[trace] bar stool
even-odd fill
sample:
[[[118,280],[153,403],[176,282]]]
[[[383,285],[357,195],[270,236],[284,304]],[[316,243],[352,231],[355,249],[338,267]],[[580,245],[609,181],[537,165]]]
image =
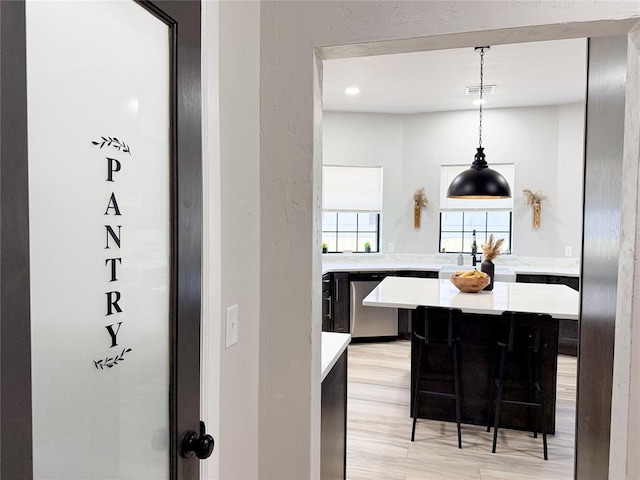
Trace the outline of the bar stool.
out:
[[[500,422],[500,409],[503,404],[521,405],[534,408],[538,414],[533,438],[537,438],[539,416],[542,415],[542,427],[544,460],[548,460],[547,449],[547,424],[543,386],[543,375],[542,360],[546,345],[541,343],[541,327],[543,322],[551,321],[551,316],[547,314],[524,313],[507,311],[502,314],[503,319],[508,325],[508,330],[503,331],[504,336],[497,342],[498,352],[495,369],[494,380],[495,398],[488,410],[487,433],[491,427],[491,406],[495,409],[492,453],[495,453]],[[509,360],[514,354],[519,354],[525,357],[527,365],[525,371],[513,368],[509,369]],[[511,399],[504,396],[505,391],[519,395],[517,401],[515,395]]]
[[[435,307],[418,307],[413,325],[412,334],[419,344],[415,382],[415,387],[413,407],[413,421],[411,439],[413,443],[415,436],[415,432],[421,397],[426,396],[454,399],[455,403],[458,442],[458,448],[461,448],[460,404],[461,398],[460,394],[458,364],[458,345],[460,338],[457,334],[459,319],[463,313],[459,309]],[[443,371],[427,370],[424,364],[428,350],[447,349],[451,360],[451,371]],[[425,382],[445,383],[453,386],[453,393],[442,391],[428,390],[421,388]]]

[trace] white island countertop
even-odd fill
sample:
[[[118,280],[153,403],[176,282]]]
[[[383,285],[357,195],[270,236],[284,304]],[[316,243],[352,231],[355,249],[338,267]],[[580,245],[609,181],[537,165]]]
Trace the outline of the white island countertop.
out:
[[[338,360],[349,344],[351,339],[350,334],[329,332],[322,332],[321,363],[322,373],[321,378],[323,381]]]
[[[579,319],[579,293],[564,285],[500,282],[495,282],[493,291],[483,291],[476,293],[462,293],[448,280],[401,277],[386,277],[363,301],[363,306],[414,309],[418,306],[448,307],[459,308],[465,313],[499,315],[505,311],[513,311],[550,314],[554,318],[575,320]]]

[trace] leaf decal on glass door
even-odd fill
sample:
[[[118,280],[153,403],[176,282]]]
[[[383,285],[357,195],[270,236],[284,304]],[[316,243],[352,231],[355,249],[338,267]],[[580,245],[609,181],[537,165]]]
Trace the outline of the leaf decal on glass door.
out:
[[[118,364],[118,362],[124,361],[124,357],[126,353],[127,353],[133,350],[130,348],[125,348],[120,354],[115,356],[116,357],[111,357],[107,356],[104,360],[102,359],[95,361],[94,359],[94,365],[96,369],[104,370],[105,367],[109,368],[109,369]]]
[[[101,150],[105,145],[110,146],[118,150],[131,155],[130,146],[124,142],[119,140],[115,137],[111,137],[107,136],[108,137],[101,136],[101,140],[95,141],[91,141],[92,144],[99,147]]]

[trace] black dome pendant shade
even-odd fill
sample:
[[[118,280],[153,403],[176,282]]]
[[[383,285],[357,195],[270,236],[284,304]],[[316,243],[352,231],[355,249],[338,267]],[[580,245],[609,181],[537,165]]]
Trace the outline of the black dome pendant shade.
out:
[[[482,147],[478,147],[473,164],[470,169],[466,170],[454,178],[449,187],[447,193],[447,198],[474,199],[498,199],[511,197],[511,191],[508,183],[504,177],[498,172],[488,167]]]
[[[466,170],[454,178],[448,188],[447,193],[447,198],[468,199],[484,199],[488,200],[510,198],[511,194],[510,186],[504,177],[498,172],[489,168],[485,158],[484,150],[482,146],[483,94],[483,71],[485,51],[491,47],[476,47],[475,50],[480,52],[480,96],[479,119],[479,146],[475,155],[474,160],[470,169]]]

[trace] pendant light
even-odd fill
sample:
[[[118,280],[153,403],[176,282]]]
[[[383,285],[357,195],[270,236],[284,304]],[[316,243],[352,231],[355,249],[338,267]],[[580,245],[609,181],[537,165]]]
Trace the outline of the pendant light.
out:
[[[485,50],[489,49],[488,45],[487,47],[476,47],[475,50],[480,52],[480,89],[479,122],[479,146],[475,155],[471,167],[454,178],[449,187],[447,193],[447,198],[470,199],[499,199],[511,197],[511,191],[508,183],[504,177],[498,172],[489,168],[485,158],[484,149],[482,146],[482,128],[483,112],[482,108],[483,98],[483,78],[484,58]]]

